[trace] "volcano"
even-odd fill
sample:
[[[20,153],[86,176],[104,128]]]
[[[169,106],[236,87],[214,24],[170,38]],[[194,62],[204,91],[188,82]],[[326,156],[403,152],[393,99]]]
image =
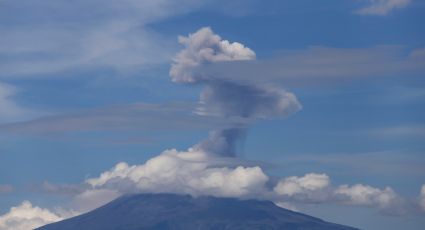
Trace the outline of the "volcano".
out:
[[[246,230],[255,229],[306,230],[356,230],[356,228],[330,223],[317,218],[278,207],[272,201],[250,200],[244,200],[233,198],[220,198],[208,196],[194,197],[188,195],[166,194],[134,194],[123,196],[103,206],[85,214],[37,228],[39,230],[123,230],[164,229],[202,230],[242,229]]]

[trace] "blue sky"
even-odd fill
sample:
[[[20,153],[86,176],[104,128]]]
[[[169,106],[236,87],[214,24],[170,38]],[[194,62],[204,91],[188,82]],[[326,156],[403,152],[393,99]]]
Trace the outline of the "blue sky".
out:
[[[332,221],[367,229],[421,229],[425,224],[420,202],[421,187],[425,182],[425,80],[425,31],[423,27],[425,4],[418,0],[371,0],[231,1],[148,1],[126,0],[119,3],[112,1],[0,1],[0,215],[7,215],[11,206],[18,206],[25,200],[54,212],[57,208],[88,211],[78,205],[78,201],[87,190],[87,178],[95,178],[121,161],[133,165],[140,165],[167,149],[184,151],[208,138],[209,131],[242,123],[238,115],[229,119],[217,98],[206,98],[220,116],[198,115],[199,99],[206,87],[215,87],[201,79],[193,85],[169,74],[171,64],[176,62],[176,54],[186,49],[184,44],[179,44],[178,37],[197,33],[201,28],[208,27],[223,40],[240,43],[255,54],[255,58],[242,55],[230,61],[211,62],[192,71],[210,76],[216,74],[227,82],[237,82],[237,86],[251,86],[269,93],[269,85],[295,95],[300,106],[285,112],[270,109],[249,115],[244,135],[238,143],[237,157],[230,159],[230,165],[259,166],[269,178],[267,186],[295,175],[299,179],[308,173],[325,174],[330,178],[331,186],[320,187],[320,193],[331,189],[333,194],[342,190],[340,186],[361,184],[376,189],[377,198],[389,186],[403,204],[388,206],[394,210],[402,206],[403,212],[396,215],[376,206],[376,197],[368,197],[365,202],[320,197],[310,189],[296,197],[285,193],[282,199],[298,210]]]

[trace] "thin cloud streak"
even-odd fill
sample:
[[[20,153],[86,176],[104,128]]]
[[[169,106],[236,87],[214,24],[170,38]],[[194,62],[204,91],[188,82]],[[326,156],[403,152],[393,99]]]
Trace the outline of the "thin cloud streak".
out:
[[[214,63],[199,67],[194,73],[201,75],[208,76],[212,75],[237,81],[243,79],[246,81],[254,83],[279,83],[289,87],[321,86],[361,79],[372,79],[380,77],[388,77],[412,75],[415,76],[422,76],[425,69],[425,49],[406,50],[405,48],[398,46],[379,46],[368,48],[335,48],[319,46],[314,46],[306,49],[289,51],[285,51],[276,57],[270,59]]]
[[[141,1],[133,0],[124,0],[119,3],[109,0],[103,1],[97,0],[91,1],[77,0],[72,2],[47,0],[43,1],[18,2],[11,0],[2,1],[0,12],[0,21],[7,22],[7,26],[0,26],[0,61],[0,78],[44,77],[65,71],[73,71],[82,69],[103,68],[112,69],[118,71],[133,71],[168,62],[174,52],[175,43],[147,28],[148,24],[170,17],[192,11],[206,4],[208,1],[183,0],[178,2],[167,0],[145,0]]]
[[[61,133],[85,131],[144,131],[162,131],[185,130],[207,130],[213,127],[227,127],[235,123],[242,124],[246,124],[251,123],[249,119],[234,118],[234,119],[223,120],[213,116],[200,116],[192,112],[196,108],[196,104],[188,103],[180,103],[158,104],[135,103],[135,104],[118,105],[100,108],[89,109],[77,112],[48,116],[28,121],[0,125],[0,133],[19,134],[42,134]]]
[[[369,131],[369,135],[374,136],[372,137],[391,138],[425,138],[425,125],[423,124],[418,124],[414,125],[402,125],[398,126],[386,127]]]
[[[393,11],[397,9],[399,9],[407,7],[411,2],[411,0],[368,0],[369,4],[369,5],[363,8],[356,11],[355,12],[356,14],[365,15],[372,15],[383,16],[387,15]]]

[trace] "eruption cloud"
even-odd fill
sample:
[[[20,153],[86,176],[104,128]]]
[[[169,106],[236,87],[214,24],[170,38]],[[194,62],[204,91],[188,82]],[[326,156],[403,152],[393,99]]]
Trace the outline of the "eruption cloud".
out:
[[[190,34],[186,37],[180,36],[179,41],[185,48],[179,52],[173,60],[172,66],[170,70],[170,75],[173,81],[177,83],[205,85],[205,87],[201,93],[199,101],[199,105],[196,111],[198,115],[223,117],[223,119],[231,118],[242,122],[235,122],[232,126],[212,131],[209,138],[194,146],[195,149],[203,150],[208,153],[223,156],[232,157],[236,156],[238,143],[242,140],[246,133],[247,127],[247,121],[251,121],[257,119],[265,119],[275,117],[285,117],[301,109],[301,105],[298,101],[295,95],[275,86],[252,84],[248,79],[245,81],[236,81],[219,75],[203,74],[197,71],[203,67],[215,62],[244,61],[254,60],[256,56],[254,51],[240,43],[223,40],[220,36],[216,34],[208,27],[205,27],[192,34]]]
[[[202,116],[213,116],[230,121],[227,127],[211,131],[209,138],[184,151],[169,149],[139,165],[130,165],[122,161],[111,169],[103,172],[99,176],[87,179],[81,186],[63,186],[44,183],[50,192],[60,192],[64,194],[79,192],[74,198],[75,211],[63,209],[53,211],[35,206],[27,201],[10,209],[7,213],[0,215],[0,230],[27,230],[84,213],[127,193],[165,193],[188,194],[195,196],[208,195],[222,197],[253,198],[270,200],[283,207],[298,210],[293,204],[309,204],[316,205],[322,203],[374,207],[383,213],[391,215],[403,215],[411,211],[411,204],[401,197],[390,187],[378,188],[363,184],[333,186],[330,178],[327,174],[309,173],[302,176],[292,176],[277,180],[268,176],[260,166],[241,166],[237,159],[221,158],[236,156],[238,145],[245,135],[250,122],[260,119],[286,117],[300,110],[301,106],[295,95],[276,86],[254,84],[250,76],[232,78],[217,74],[202,74],[202,68],[214,62],[247,61],[255,59],[255,52],[239,43],[223,40],[207,26],[186,37],[180,37],[179,42],[186,47],[175,56],[169,74],[174,82],[191,85],[195,84],[205,86],[199,98],[199,105],[195,112]],[[425,183],[421,189],[419,197],[415,200],[414,211],[420,207],[425,211]],[[0,192],[7,192],[14,188],[0,185]],[[138,112],[140,104],[130,108]]]

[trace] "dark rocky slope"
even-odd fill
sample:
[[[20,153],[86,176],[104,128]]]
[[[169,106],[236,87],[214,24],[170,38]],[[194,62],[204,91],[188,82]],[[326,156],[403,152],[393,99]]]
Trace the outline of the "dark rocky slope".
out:
[[[218,230],[225,229],[242,229],[246,230],[253,229],[308,230],[356,230],[354,228],[326,222],[320,219],[281,208],[269,201],[249,200],[242,200],[231,198],[201,197],[196,198],[186,195],[164,194],[138,194],[136,195],[127,195],[119,198],[99,208],[85,214],[38,228],[40,230],[129,230],[156,229],[178,229],[191,230],[214,229]]]

